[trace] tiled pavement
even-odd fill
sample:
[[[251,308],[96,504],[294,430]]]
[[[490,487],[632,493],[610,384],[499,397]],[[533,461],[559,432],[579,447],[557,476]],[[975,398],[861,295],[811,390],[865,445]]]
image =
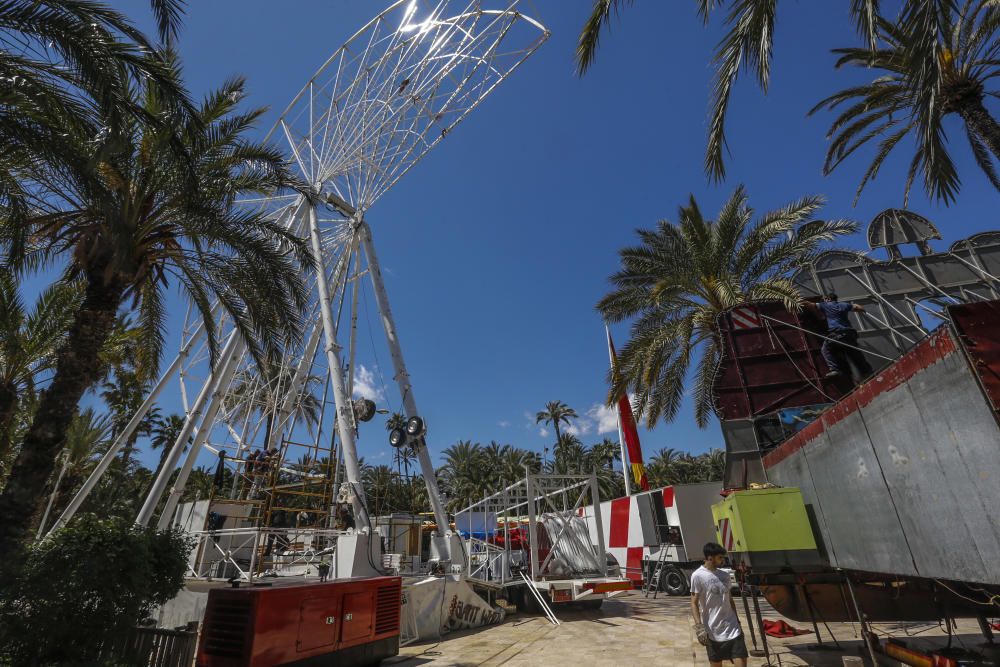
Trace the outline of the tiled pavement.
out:
[[[392,661],[393,667],[451,667],[536,666],[600,667],[609,666],[650,667],[656,665],[675,667],[708,667],[704,649],[699,645],[692,630],[687,599],[660,596],[657,600],[647,599],[639,592],[633,592],[606,602],[599,611],[570,610],[558,607],[556,612],[562,624],[555,627],[542,617],[518,614],[508,617],[502,625],[450,634],[441,642],[415,644],[402,648],[400,656]],[[843,655],[857,655],[862,646],[855,626],[847,623],[830,624],[845,651],[818,652],[807,650],[807,645],[816,643],[814,634],[768,642],[772,652],[772,665],[783,667],[810,665],[816,667],[841,667]],[[960,622],[960,630],[971,643],[980,642],[974,622]],[[767,664],[763,658],[751,658],[749,664],[754,667]],[[767,608],[764,618],[780,618]],[[808,624],[794,623],[796,627],[807,628]],[[745,630],[747,620],[740,614]],[[823,641],[830,641],[825,631]]]

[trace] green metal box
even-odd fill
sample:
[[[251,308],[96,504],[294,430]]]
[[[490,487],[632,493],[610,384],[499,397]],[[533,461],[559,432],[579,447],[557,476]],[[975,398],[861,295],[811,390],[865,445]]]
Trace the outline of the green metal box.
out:
[[[718,540],[727,550],[734,565],[745,565],[757,572],[820,568],[825,564],[819,552],[803,498],[798,488],[770,488],[754,490],[735,491],[712,507]]]

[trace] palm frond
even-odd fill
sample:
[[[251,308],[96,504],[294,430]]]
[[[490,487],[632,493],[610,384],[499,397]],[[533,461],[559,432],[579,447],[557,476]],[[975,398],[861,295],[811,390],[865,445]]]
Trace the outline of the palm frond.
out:
[[[773,43],[774,23],[777,0],[733,0],[731,10],[727,18],[728,32],[718,44],[714,58],[716,73],[711,105],[712,109],[705,160],[705,169],[710,178],[720,182],[725,176],[724,152],[726,148],[725,123],[733,88],[742,67],[748,67],[755,75],[759,86],[766,92],[768,86]]]
[[[592,65],[595,59],[600,40],[602,30],[606,29],[610,22],[612,12],[618,12],[625,2],[632,4],[635,0],[594,0],[592,10],[579,36],[576,51],[576,57],[577,73],[582,76]]]

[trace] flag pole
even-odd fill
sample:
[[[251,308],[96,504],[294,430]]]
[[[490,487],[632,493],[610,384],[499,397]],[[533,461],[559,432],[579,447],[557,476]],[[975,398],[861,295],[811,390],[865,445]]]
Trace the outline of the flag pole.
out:
[[[617,418],[619,441],[626,495],[627,496],[631,495],[631,486],[629,470],[629,464],[621,421],[621,415],[617,400],[615,400],[615,407]],[[614,369],[616,361],[613,353],[610,332],[606,324],[605,326],[609,356],[612,369]]]

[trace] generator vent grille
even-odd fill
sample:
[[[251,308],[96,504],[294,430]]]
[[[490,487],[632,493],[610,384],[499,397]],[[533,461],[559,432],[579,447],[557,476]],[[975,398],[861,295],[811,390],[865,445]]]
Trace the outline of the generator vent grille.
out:
[[[242,658],[245,650],[245,639],[249,635],[251,614],[251,601],[247,599],[221,599],[209,607],[203,630],[203,640],[204,652],[211,655],[238,658]]]
[[[376,605],[375,634],[398,633],[400,625],[401,599],[401,586],[398,581],[391,585],[380,587],[376,594]]]

